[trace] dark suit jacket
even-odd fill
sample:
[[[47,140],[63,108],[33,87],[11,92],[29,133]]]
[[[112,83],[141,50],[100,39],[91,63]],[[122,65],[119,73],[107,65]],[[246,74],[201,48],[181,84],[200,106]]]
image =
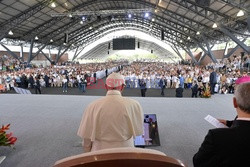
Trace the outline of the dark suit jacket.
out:
[[[183,91],[184,89],[180,87],[179,86],[176,90],[176,97],[183,97]]]
[[[146,89],[146,83],[144,79],[139,79],[139,83],[140,89]]]
[[[231,127],[234,123],[238,117],[237,115],[234,120],[226,120],[226,126]]]
[[[250,121],[236,120],[231,128],[221,128],[209,130],[209,131],[204,140],[198,152],[194,155],[193,159],[194,167],[250,167],[250,157],[249,153],[250,147]]]
[[[216,71],[215,73],[214,71],[210,73],[210,81],[208,82],[213,83],[217,83]]]
[[[197,93],[198,91],[198,85],[196,84],[191,88],[193,93]]]
[[[165,87],[165,83],[164,79],[160,79],[159,85],[162,89],[163,88]]]

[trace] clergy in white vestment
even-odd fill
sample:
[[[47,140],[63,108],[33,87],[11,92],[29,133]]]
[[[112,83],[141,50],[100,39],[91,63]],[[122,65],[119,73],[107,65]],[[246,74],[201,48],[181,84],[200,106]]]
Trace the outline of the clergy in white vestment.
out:
[[[134,139],[135,137],[143,134],[143,120],[144,120],[142,108],[140,104],[135,100],[126,97],[122,97],[121,93],[125,86],[125,81],[123,76],[117,73],[112,73],[107,77],[105,86],[107,90],[106,96],[95,101],[88,105],[84,112],[80,126],[77,133],[83,140],[83,147],[85,152],[94,151],[108,148],[123,147],[134,147]]]

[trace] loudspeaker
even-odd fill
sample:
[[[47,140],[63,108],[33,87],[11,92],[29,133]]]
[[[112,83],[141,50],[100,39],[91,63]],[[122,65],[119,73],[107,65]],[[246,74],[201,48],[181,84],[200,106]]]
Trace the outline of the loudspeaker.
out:
[[[110,42],[108,45],[108,49],[110,49]]]
[[[109,50],[108,53],[109,55]]]
[[[212,0],[195,0],[195,1],[197,4],[198,5],[205,7],[209,7],[210,5],[210,1]]]
[[[66,32],[64,35],[64,43],[68,43],[68,34]]]
[[[140,42],[138,42],[137,47],[140,48]]]
[[[153,53],[153,50],[151,50],[151,53]]]
[[[164,31],[165,30],[161,29],[161,40],[164,40]]]

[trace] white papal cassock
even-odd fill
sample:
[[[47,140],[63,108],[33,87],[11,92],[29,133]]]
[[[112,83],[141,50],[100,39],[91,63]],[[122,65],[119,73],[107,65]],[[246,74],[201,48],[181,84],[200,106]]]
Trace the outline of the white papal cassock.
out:
[[[83,146],[85,151],[93,151],[107,148],[122,147],[134,147],[134,142],[133,138],[143,134],[143,112],[141,107],[139,103],[133,99],[122,97],[120,91],[114,90],[109,90],[106,96],[93,102],[85,109],[81,123],[77,135],[84,139]]]

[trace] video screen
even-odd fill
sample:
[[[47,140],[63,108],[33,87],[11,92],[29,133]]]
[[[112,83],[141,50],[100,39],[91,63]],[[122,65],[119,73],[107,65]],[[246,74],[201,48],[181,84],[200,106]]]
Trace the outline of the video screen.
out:
[[[144,134],[135,138],[134,143],[135,147],[139,147],[156,146],[160,146],[160,143],[159,134],[157,121],[156,114],[144,114]]]
[[[135,38],[115,38],[117,39],[113,39],[113,50],[135,50]]]

